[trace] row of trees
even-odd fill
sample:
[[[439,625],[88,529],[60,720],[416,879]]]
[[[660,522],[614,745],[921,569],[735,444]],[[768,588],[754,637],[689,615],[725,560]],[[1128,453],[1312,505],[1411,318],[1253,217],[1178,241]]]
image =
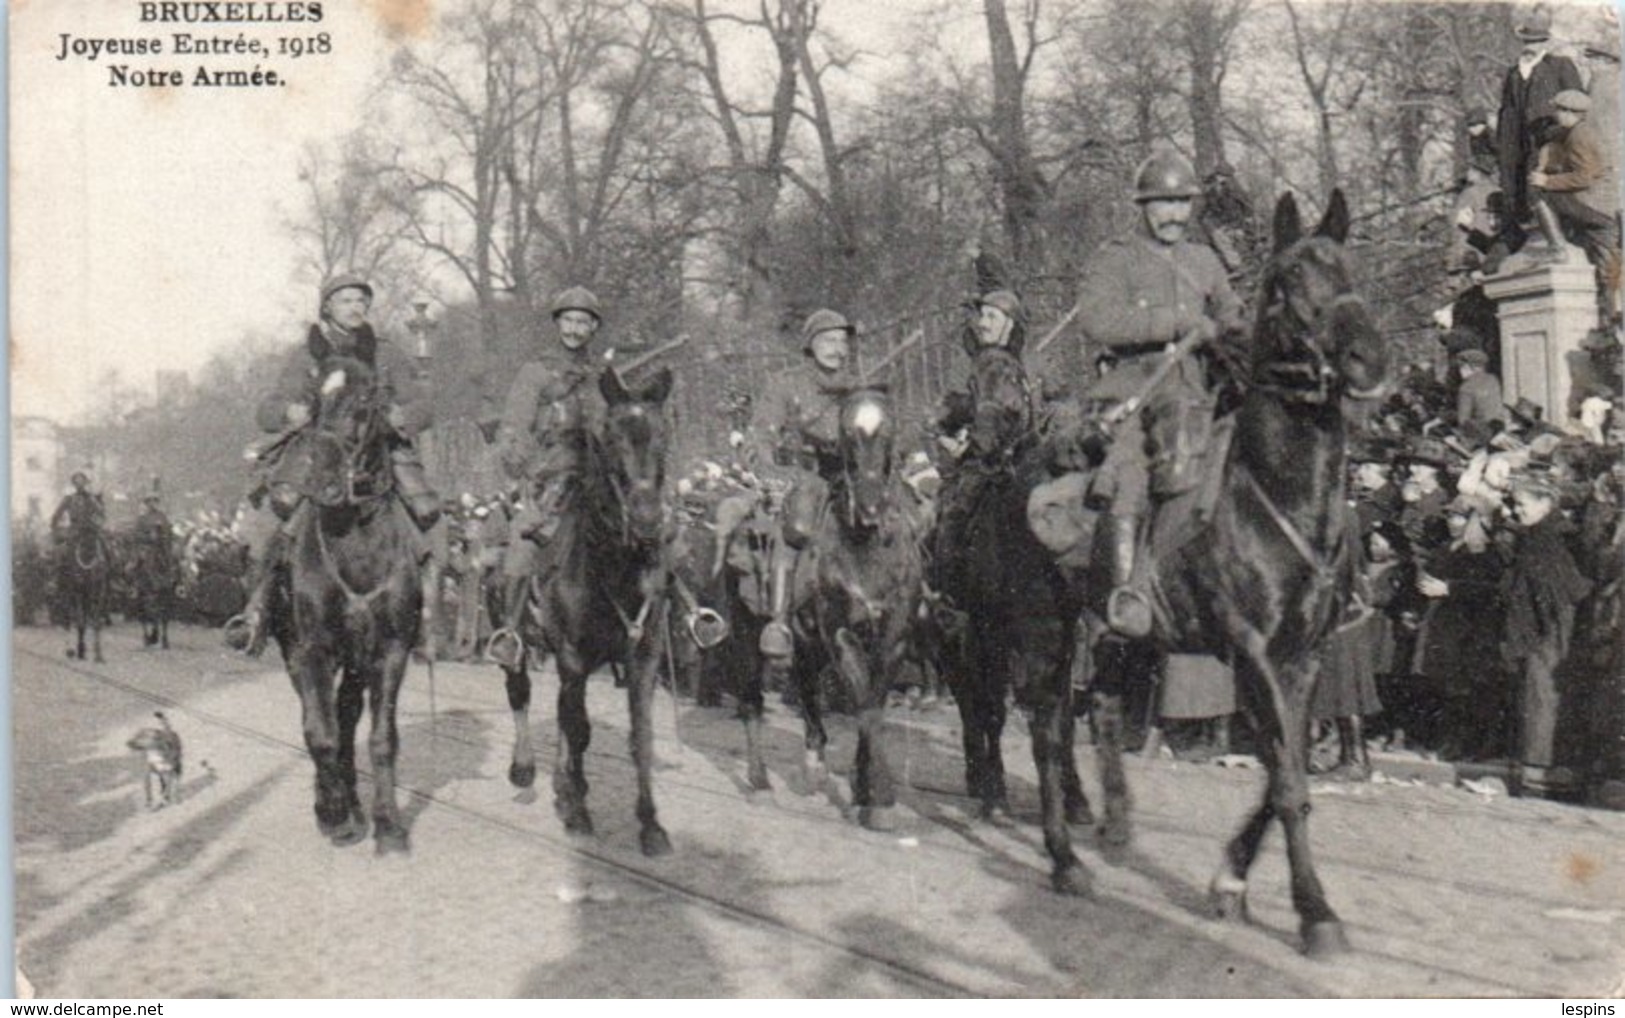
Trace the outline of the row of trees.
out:
[[[912,16],[837,23],[822,0],[447,0],[432,34],[397,50],[351,133],[304,155],[305,204],[288,217],[307,257],[307,281],[350,267],[376,278],[400,320],[408,300],[433,298],[445,308],[435,350],[441,415],[489,416],[556,288],[585,282],[607,301],[612,341],[634,347],[684,331],[694,339],[679,358],[774,358],[803,314],[820,305],[843,308],[885,340],[932,321],[935,345],[954,341],[943,312],[970,294],[969,254],[996,251],[1042,327],[1065,312],[1086,252],[1128,222],[1127,184],[1135,165],[1159,143],[1181,148],[1204,176],[1227,166],[1263,217],[1276,193],[1291,188],[1315,203],[1337,185],[1350,195],[1375,302],[1395,328],[1419,322],[1450,295],[1441,252],[1449,237],[1450,187],[1464,169],[1466,113],[1495,106],[1501,72],[1516,56],[1510,4],[1448,2],[1377,4],[1355,0],[924,0]]]

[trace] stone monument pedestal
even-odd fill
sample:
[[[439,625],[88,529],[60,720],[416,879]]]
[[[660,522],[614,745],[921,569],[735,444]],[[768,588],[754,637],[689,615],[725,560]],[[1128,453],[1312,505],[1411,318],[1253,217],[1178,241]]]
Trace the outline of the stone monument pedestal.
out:
[[[1488,278],[1483,284],[1486,295],[1496,303],[1501,345],[1501,374],[1505,403],[1527,398],[1543,408],[1546,422],[1559,425],[1577,412],[1576,373],[1584,374],[1587,356],[1581,346],[1588,332],[1596,326],[1598,312],[1593,268],[1579,251],[1569,247],[1567,262],[1520,269]]]

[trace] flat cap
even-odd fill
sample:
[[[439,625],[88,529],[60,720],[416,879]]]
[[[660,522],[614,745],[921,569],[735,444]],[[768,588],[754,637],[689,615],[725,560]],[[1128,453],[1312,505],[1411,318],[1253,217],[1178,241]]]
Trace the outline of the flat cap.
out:
[[[1571,89],[1566,89],[1556,94],[1551,101],[1552,108],[1580,112],[1588,112],[1591,107],[1591,98],[1582,91]]]

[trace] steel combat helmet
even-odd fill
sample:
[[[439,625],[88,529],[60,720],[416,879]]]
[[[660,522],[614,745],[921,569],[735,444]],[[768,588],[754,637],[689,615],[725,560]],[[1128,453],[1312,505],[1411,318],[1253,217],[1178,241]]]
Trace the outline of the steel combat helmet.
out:
[[[599,300],[593,292],[582,286],[572,286],[558,293],[553,299],[550,305],[550,315],[555,319],[567,311],[576,310],[587,312],[601,323],[604,318]]]
[[[1164,150],[1154,153],[1142,162],[1136,172],[1133,200],[1139,202],[1161,199],[1191,199],[1197,197],[1201,192],[1194,168],[1183,156],[1173,150]]]

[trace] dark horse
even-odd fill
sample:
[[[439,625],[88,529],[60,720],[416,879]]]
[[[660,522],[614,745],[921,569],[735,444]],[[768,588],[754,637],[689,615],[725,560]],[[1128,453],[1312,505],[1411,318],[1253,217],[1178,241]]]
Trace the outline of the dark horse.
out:
[[[1039,781],[1045,842],[1053,861],[1056,887],[1071,891],[1082,873],[1071,847],[1067,824],[1094,822],[1074,761],[1071,665],[1082,597],[1028,526],[1026,507],[1032,487],[1047,475],[1047,450],[1040,443],[1027,379],[1016,354],[990,346],[975,352],[970,383],[972,414],[969,449],[959,465],[954,526],[939,528],[934,544],[941,592],[964,620],[949,628],[961,634],[956,653],[946,655],[961,717],[968,789],[986,820],[1007,824],[1009,815],[1001,742],[1009,693],[1027,715]],[[1108,839],[1127,834],[1111,807],[1123,797],[1108,795]]]
[[[555,808],[568,831],[590,835],[594,827],[586,803],[588,788],[583,761],[592,733],[586,709],[586,682],[590,674],[607,663],[624,670],[628,678],[632,752],[637,773],[641,850],[651,856],[669,853],[671,844],[656,815],[651,778],[653,759],[652,701],[666,622],[666,574],[661,552],[663,509],[661,496],[668,435],[662,407],[671,389],[672,373],[663,369],[643,387],[629,391],[615,371],[606,369],[598,382],[608,408],[601,435],[583,429],[574,433],[583,467],[565,495],[556,532],[543,549],[537,575],[533,580],[523,634],[527,643],[554,655],[559,675],[558,720],[561,736],[553,779]],[[530,787],[537,773],[528,715],[532,685],[522,655],[518,670],[505,670],[507,693],[515,724],[515,741],[509,776],[515,787]]]
[[[68,628],[75,633],[75,643],[67,649],[67,656],[83,660],[86,654],[86,628],[90,629],[94,662],[104,662],[100,635],[109,597],[111,568],[108,546],[100,530],[93,526],[75,526],[70,529],[58,549],[57,580],[57,596],[66,616]]]
[[[1306,237],[1293,196],[1283,196],[1275,212],[1273,253],[1263,275],[1251,364],[1211,519],[1160,554],[1150,568],[1158,641],[1171,648],[1226,653],[1235,664],[1244,710],[1256,730],[1259,756],[1269,772],[1264,801],[1229,844],[1209,892],[1221,917],[1244,918],[1247,875],[1272,818],[1281,820],[1287,842],[1293,899],[1306,949],[1313,956],[1347,949],[1344,928],[1326,900],[1312,862],[1308,834],[1307,752],[1316,651],[1350,597],[1345,499],[1345,422],[1341,401],[1376,396],[1387,378],[1389,354],[1365,304],[1354,292],[1343,246],[1350,222],[1343,195],[1334,191],[1323,221]]]
[[[169,649],[168,628],[174,613],[175,592],[180,580],[179,563],[169,546],[151,541],[139,541],[136,546],[131,565],[132,578],[134,582],[137,611],[143,627],[143,644],[148,647],[159,646],[164,649]]]
[[[311,432],[310,496],[291,544],[285,584],[277,583],[271,605],[271,626],[301,703],[305,741],[316,768],[315,811],[319,829],[337,845],[353,844],[367,836],[367,822],[356,791],[355,735],[364,707],[371,709],[371,726],[368,743],[374,788],[372,822],[378,853],[408,850],[408,835],[396,802],[397,703],[410,652],[418,640],[422,604],[417,533],[395,493],[389,454],[393,434],[386,421],[389,393],[374,384],[374,371],[358,359],[331,358]]]
[[[883,738],[883,711],[894,673],[906,652],[920,598],[922,571],[920,536],[900,497],[892,458],[896,426],[887,397],[877,389],[858,389],[844,398],[835,448],[816,448],[820,474],[830,483],[829,505],[796,566],[793,627],[795,649],[790,667],[805,725],[805,778],[809,795],[824,787],[827,776],[825,754],[828,738],[822,722],[820,682],[824,664],[832,660],[859,721],[851,795],[861,824],[881,831],[893,826],[896,789]],[[760,733],[763,684],[768,670],[782,665],[765,658],[752,689],[741,697],[753,786],[767,787]]]

